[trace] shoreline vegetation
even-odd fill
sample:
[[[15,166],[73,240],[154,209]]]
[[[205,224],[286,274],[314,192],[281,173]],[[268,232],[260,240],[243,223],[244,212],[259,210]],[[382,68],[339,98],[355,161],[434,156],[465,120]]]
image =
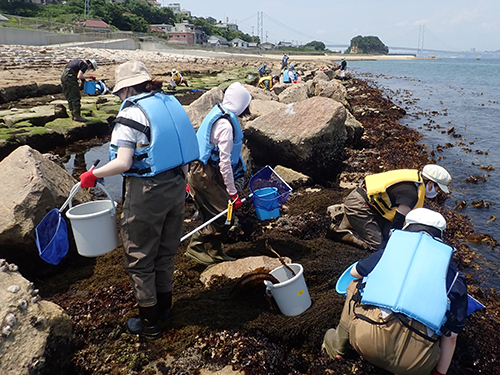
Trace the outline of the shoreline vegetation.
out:
[[[265,375],[347,373],[386,375],[388,373],[366,362],[351,347],[342,360],[332,360],[319,350],[326,329],[337,326],[344,301],[335,291],[334,284],[346,267],[369,254],[351,246],[327,240],[325,236],[330,220],[325,213],[326,207],[342,201],[351,190],[336,185],[328,187],[300,187],[290,198],[282,215],[287,217],[273,222],[258,222],[250,206],[243,207],[240,232],[231,234],[224,251],[237,258],[267,254],[265,243],[269,242],[278,253],[302,264],[306,281],[314,305],[298,317],[286,317],[278,312],[259,287],[239,295],[231,294],[235,282],[219,277],[208,290],[198,280],[204,268],[183,255],[188,243],[182,243],[176,257],[174,292],[173,320],[163,327],[164,337],[155,341],[145,341],[124,332],[124,324],[137,310],[123,265],[124,258],[122,247],[94,260],[75,258],[61,273],[37,282],[43,297],[61,306],[72,319],[74,332],[70,358],[65,368],[52,368],[49,362],[45,368],[55,374],[131,374],[135,375],[174,374],[230,374]],[[384,96],[383,92],[360,79],[353,78],[345,82],[349,93],[347,99],[355,117],[366,127],[362,149],[346,149],[346,158],[340,181],[344,183],[354,182],[363,174],[400,168],[417,168],[427,162],[431,156],[420,142],[421,134],[398,123],[405,113]],[[498,374],[500,331],[500,297],[496,291],[484,289],[468,274],[469,293],[487,307],[469,317],[464,332],[458,336],[457,348],[448,375]],[[206,55],[196,57],[183,53],[167,59],[159,52],[157,57],[145,62],[152,73],[167,79],[172,68],[205,74],[212,69],[220,72],[231,68],[241,58],[220,53],[214,61],[205,60]],[[432,202],[429,207],[443,213],[448,223],[445,240],[457,248],[455,256],[459,269],[465,272],[474,264],[475,253],[467,242],[474,234],[467,219],[456,212],[445,210],[439,204],[445,197],[439,196],[438,202]],[[58,82],[60,67],[41,69],[27,64],[21,75],[15,75],[21,68],[0,71],[0,89],[6,88],[4,77],[10,77],[9,86],[36,77],[38,84]],[[107,60],[96,73],[112,81],[117,61],[128,56],[145,56],[136,51],[112,51],[116,61]],[[291,56],[291,61],[314,62],[319,68],[323,62],[331,64],[346,56],[340,54],[332,56]],[[242,63],[256,71],[259,62],[269,61],[279,67],[280,56],[243,56],[247,59]],[[192,204],[186,206],[185,234],[201,223],[190,220],[195,210]],[[370,59],[416,59],[407,55],[371,56]],[[90,49],[70,49],[73,59],[94,51]],[[221,74],[217,79],[231,79]],[[110,51],[100,51],[104,57]]]

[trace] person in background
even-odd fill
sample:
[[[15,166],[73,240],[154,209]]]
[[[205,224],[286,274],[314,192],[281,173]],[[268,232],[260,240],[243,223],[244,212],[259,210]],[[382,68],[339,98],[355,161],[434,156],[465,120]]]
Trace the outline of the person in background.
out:
[[[204,119],[197,132],[200,155],[200,159],[191,164],[188,179],[189,191],[201,216],[202,221],[206,222],[221,212],[228,208],[228,202],[233,202],[234,209],[241,208],[242,202],[238,194],[244,187],[246,183],[246,167],[240,154],[243,140],[243,133],[237,117],[243,114],[247,109],[251,101],[251,94],[237,81],[230,85],[225,91],[222,105],[217,104]],[[210,265],[218,262],[235,260],[222,250],[222,240],[232,225],[225,225],[226,217],[221,217],[192,236],[185,255],[204,265]],[[233,216],[231,223],[235,221]]]
[[[290,64],[290,67],[283,72],[283,83],[296,83],[298,78],[298,76],[294,69],[295,68],[294,64]]]
[[[346,79],[345,78],[347,63],[345,59],[346,58],[342,58],[340,66],[341,75],[341,79],[342,81]]]
[[[289,58],[286,53],[284,53],[282,58],[281,60],[282,64],[281,69],[282,71],[288,67],[288,62]]]
[[[126,268],[131,280],[133,292],[139,306],[139,318],[129,318],[126,327],[129,332],[153,339],[161,336],[160,322],[170,318],[171,313],[174,260],[180,241],[184,216],[187,164],[198,158],[199,154],[195,131],[182,105],[172,96],[161,92],[162,82],[153,80],[143,62],[130,60],[115,69],[115,85],[113,91],[123,102],[114,124],[110,144],[110,161],[102,167],[87,171],[80,176],[81,187],[94,187],[97,179],[120,174],[124,175],[123,210],[121,221],[121,235],[126,257]]]
[[[62,90],[68,102],[68,106],[73,120],[79,122],[85,122],[88,120],[81,116],[81,102],[80,85],[78,80],[85,81],[85,77],[84,75],[89,69],[96,70],[97,66],[97,62],[92,59],[83,60],[81,59],[73,59],[65,67],[61,75],[61,82]],[[95,76],[90,76],[89,79],[95,79]]]
[[[265,76],[260,79],[258,83],[258,86],[268,91],[272,91],[272,90],[274,86],[275,85],[279,83],[279,78],[276,74],[271,76]]]
[[[361,260],[352,267],[350,274],[354,279],[347,288],[346,299],[339,324],[336,329],[329,329],[324,336],[323,348],[332,359],[340,359],[345,353],[345,348],[348,341],[360,355],[373,364],[393,373],[409,375],[427,374],[440,375],[448,371],[455,349],[458,334],[464,329],[468,307],[467,285],[464,275],[458,272],[452,258],[453,248],[441,242],[443,232],[446,228],[446,222],[442,214],[423,208],[418,208],[408,213],[406,227],[393,232],[384,250],[379,250],[366,259]]]
[[[332,224],[327,233],[327,238],[334,240],[348,243],[358,247],[372,251],[384,247],[387,241],[390,229],[401,229],[404,224],[406,215],[411,209],[423,207],[424,199],[436,197],[439,190],[449,194],[448,185],[452,178],[445,168],[434,164],[428,164],[421,171],[406,169],[397,170],[370,175],[365,178],[359,187],[353,190],[346,198],[343,204],[332,206],[335,213],[344,216],[339,226]]]
[[[186,87],[189,87],[187,82],[178,70],[174,69],[172,70],[171,81],[171,87],[174,88],[182,84],[185,84]]]
[[[260,77],[264,77],[266,74],[267,69],[267,65],[265,64],[261,64],[263,65],[260,65],[258,69],[259,75]]]

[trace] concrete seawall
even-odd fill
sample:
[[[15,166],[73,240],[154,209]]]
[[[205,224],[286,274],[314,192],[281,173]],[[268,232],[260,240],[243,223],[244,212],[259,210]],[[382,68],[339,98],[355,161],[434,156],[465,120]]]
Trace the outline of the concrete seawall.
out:
[[[19,45],[46,46],[50,45],[79,46],[93,48],[119,49],[128,50],[133,50],[141,48],[133,39],[124,38],[118,39],[100,39],[92,35],[68,34],[34,30],[20,29],[16,28],[0,27],[0,44],[11,45]]]

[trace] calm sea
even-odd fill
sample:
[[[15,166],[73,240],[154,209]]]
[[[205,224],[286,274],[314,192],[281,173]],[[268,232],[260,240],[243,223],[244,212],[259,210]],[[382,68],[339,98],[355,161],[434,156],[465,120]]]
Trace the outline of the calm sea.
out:
[[[490,235],[500,242],[500,89],[500,59],[457,59],[450,58],[428,60],[348,61],[348,70],[356,77],[365,79],[384,90],[385,95],[408,112],[400,122],[423,133],[423,141],[428,147],[429,151],[434,151],[439,164],[448,169],[452,176],[451,195],[445,204],[447,209],[454,209],[460,201],[465,201],[466,205],[460,212],[470,218],[476,232]],[[500,249],[482,245],[470,244],[480,254],[479,261],[481,269],[477,275],[483,286],[500,290]],[[474,208],[478,204],[485,208]]]
[[[416,129],[424,135],[423,142],[440,157],[439,164],[448,169],[453,178],[451,185],[451,195],[446,203],[446,208],[455,209],[457,202],[466,201],[466,206],[459,212],[469,216],[476,232],[489,234],[500,242],[500,142],[499,138],[500,106],[500,60],[444,59],[426,60],[348,61],[348,69],[354,76],[368,80],[378,87],[383,89],[386,96],[407,111],[407,116],[400,121],[403,124]],[[470,246],[480,254],[478,261],[481,267],[475,276],[483,286],[500,290],[500,249],[471,243]],[[101,165],[108,160],[108,144],[90,150],[84,155],[88,166],[96,159],[101,159]],[[105,185],[115,199],[121,199],[121,177],[117,177],[106,178]],[[473,208],[473,202],[480,202],[488,208]],[[68,172],[72,172],[73,157],[66,165]]]

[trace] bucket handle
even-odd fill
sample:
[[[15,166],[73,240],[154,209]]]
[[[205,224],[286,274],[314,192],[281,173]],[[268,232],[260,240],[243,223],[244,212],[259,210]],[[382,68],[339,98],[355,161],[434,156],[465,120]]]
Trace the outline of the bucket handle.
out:
[[[76,193],[77,193],[81,186],[80,185],[80,181],[73,186],[73,187],[68,198],[63,205],[59,210],[60,214],[65,208],[69,204],[70,209],[72,206],[72,199]],[[111,203],[111,216],[115,216],[116,212],[116,210],[114,202],[110,194],[105,187],[101,183],[97,182],[96,183],[96,187],[100,187],[99,188],[104,191],[108,198]]]

